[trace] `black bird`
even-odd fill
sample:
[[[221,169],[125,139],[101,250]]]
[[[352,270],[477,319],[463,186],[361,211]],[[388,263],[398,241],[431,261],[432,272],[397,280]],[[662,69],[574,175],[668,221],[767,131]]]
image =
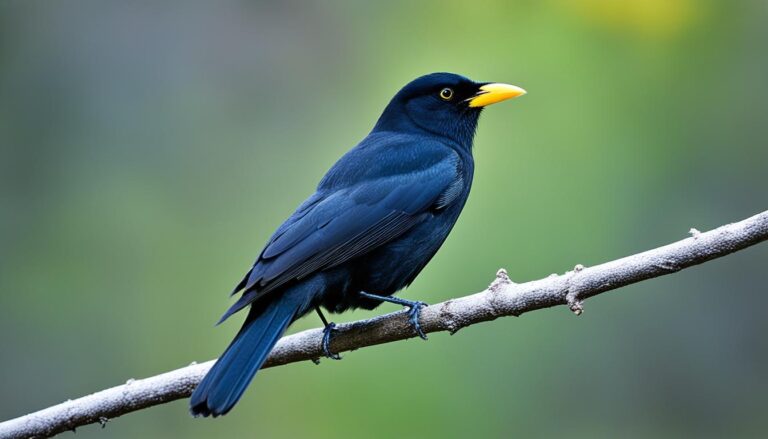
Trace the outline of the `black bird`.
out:
[[[191,395],[191,413],[196,416],[224,415],[235,405],[277,341],[292,322],[315,308],[326,326],[323,347],[326,356],[337,358],[327,347],[333,328],[320,311],[321,306],[334,313],[356,308],[373,309],[386,301],[408,306],[416,335],[426,338],[418,324],[419,310],[424,303],[389,297],[411,283],[438,250],[453,227],[468,197],[473,177],[472,143],[481,110],[488,105],[523,95],[525,91],[518,87],[497,83],[477,83],[456,74],[434,73],[416,79],[400,90],[386,107],[370,134],[340,159],[321,180],[316,190],[275,232],[250,270],[231,294],[243,294],[219,321],[250,305],[250,309],[241,330]]]

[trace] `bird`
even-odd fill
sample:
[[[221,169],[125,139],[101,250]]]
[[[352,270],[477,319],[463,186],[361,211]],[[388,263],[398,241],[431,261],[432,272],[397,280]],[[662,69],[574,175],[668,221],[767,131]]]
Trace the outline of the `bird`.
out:
[[[476,82],[457,74],[440,72],[424,75],[408,83],[394,95],[367,136],[338,160],[320,181],[315,190],[273,234],[250,269],[231,294],[241,294],[220,319],[219,324],[238,311],[248,308],[247,316],[240,330],[190,396],[190,413],[196,417],[215,417],[227,414],[239,400],[277,342],[292,322],[315,309],[324,325],[322,349],[327,358],[340,359],[329,348],[335,325],[326,319],[321,308],[334,314],[357,308],[372,310],[386,301],[407,307],[414,334],[427,339],[419,325],[419,313],[425,303],[394,297],[395,293],[410,285],[443,244],[457,220],[468,198],[474,174],[473,141],[480,114],[486,106],[524,95],[525,89],[504,83]]]

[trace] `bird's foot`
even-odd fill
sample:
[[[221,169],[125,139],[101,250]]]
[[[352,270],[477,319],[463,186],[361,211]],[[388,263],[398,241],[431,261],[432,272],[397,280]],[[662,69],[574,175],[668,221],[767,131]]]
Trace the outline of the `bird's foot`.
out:
[[[426,302],[416,301],[409,305],[410,309],[408,312],[410,322],[418,336],[423,340],[427,340],[428,338],[421,328],[419,321],[421,310],[421,308],[428,305]]]
[[[427,341],[427,337],[421,328],[419,321],[421,308],[428,305],[427,303],[419,301],[413,301],[391,296],[381,296],[365,292],[358,293],[363,297],[370,299],[397,304],[411,309],[408,311],[409,320],[418,336]]]
[[[341,360],[341,356],[337,353],[331,352],[330,347],[330,343],[332,334],[336,327],[336,323],[330,322],[324,327],[323,332],[322,346],[323,352],[326,357],[330,359],[337,360]]]

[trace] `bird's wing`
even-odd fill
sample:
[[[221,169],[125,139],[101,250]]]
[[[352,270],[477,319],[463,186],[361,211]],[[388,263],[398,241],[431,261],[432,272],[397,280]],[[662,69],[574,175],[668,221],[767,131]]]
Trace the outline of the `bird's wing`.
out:
[[[440,161],[422,169],[365,181],[324,194],[318,193],[309,198],[275,234],[254,265],[235,291],[243,290],[243,296],[223,315],[222,320],[268,293],[293,280],[303,278],[313,273],[339,265],[357,256],[367,253],[401,235],[436,210],[442,209],[456,198],[459,185],[463,185],[458,156],[451,151]]]

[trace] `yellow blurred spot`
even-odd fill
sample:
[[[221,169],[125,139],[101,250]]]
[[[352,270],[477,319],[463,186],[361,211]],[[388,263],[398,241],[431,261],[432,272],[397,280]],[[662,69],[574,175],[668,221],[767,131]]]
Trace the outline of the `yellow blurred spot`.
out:
[[[569,11],[593,25],[614,32],[631,34],[642,38],[655,39],[670,39],[678,36],[695,25],[700,16],[703,3],[692,0],[554,0]]]

